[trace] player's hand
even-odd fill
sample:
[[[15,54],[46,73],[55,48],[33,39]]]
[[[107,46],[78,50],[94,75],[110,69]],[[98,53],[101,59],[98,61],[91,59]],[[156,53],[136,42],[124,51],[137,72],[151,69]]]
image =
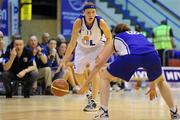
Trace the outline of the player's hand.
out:
[[[80,86],[80,90],[77,91],[77,94],[84,94],[86,91],[86,87]]]
[[[25,76],[26,72],[26,70],[23,70],[17,74],[17,77],[22,78]]]
[[[156,88],[155,87],[155,83],[152,83],[150,86],[150,90],[145,94],[148,95],[150,100],[154,100],[157,96]]]
[[[39,56],[40,55],[42,54],[42,49],[39,45],[37,48],[37,52]]]
[[[17,54],[15,46],[10,52],[10,57],[15,58]]]
[[[96,64],[98,64],[101,59],[101,58],[99,54],[96,58]]]

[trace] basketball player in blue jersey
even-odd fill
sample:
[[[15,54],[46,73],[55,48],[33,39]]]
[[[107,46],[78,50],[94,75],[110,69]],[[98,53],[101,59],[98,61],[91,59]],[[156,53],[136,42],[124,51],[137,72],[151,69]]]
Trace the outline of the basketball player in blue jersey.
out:
[[[108,45],[112,40],[112,36],[108,26],[106,23],[100,16],[96,15],[96,8],[94,4],[90,2],[84,3],[84,7],[83,14],[78,17],[75,21],[73,27],[71,39],[66,52],[63,60],[65,64],[67,63],[68,59],[76,46],[75,53],[74,65],[75,69],[75,76],[77,81],[79,85],[83,84],[85,80],[85,76],[84,72],[86,68],[87,65],[91,65],[89,67],[90,71],[95,65],[96,58],[99,53],[103,50],[104,46]],[[84,111],[92,111],[97,110],[96,107],[96,103],[94,99],[95,99],[99,91],[99,82],[100,78],[98,73],[97,73],[93,75],[92,86],[92,95],[88,95],[88,104],[84,109]],[[105,36],[106,40],[105,45],[102,39],[103,33]],[[87,86],[86,90],[87,92],[88,88]],[[77,42],[77,47],[76,45]]]
[[[166,82],[163,78],[160,60],[159,56],[153,45],[146,39],[146,37],[139,33],[134,31],[130,31],[130,30],[126,24],[119,24],[115,27],[114,31],[116,35],[113,41],[113,42],[106,46],[106,47],[103,52],[99,55],[97,59],[95,68],[92,70],[89,76],[81,88],[79,92],[83,93],[84,89],[88,84],[91,80],[92,76],[100,69],[107,60],[110,55],[114,52],[115,52],[119,55],[118,58],[107,67],[106,70],[102,70],[101,76],[100,87],[100,96],[101,106],[99,110],[98,115],[93,119],[98,120],[108,120],[109,116],[108,115],[108,110],[109,90],[109,86],[110,81],[116,77],[120,78],[124,80],[129,81],[131,77],[137,69],[137,68],[142,67],[147,71],[147,73],[150,83],[150,89],[147,93],[151,101],[157,97],[156,88],[156,84],[159,89],[162,96],[168,106],[170,110],[172,120],[179,120],[179,116],[172,97],[170,89]]]

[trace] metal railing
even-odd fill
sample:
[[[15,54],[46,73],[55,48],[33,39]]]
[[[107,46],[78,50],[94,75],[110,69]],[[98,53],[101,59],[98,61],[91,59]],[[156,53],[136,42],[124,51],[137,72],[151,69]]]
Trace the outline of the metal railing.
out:
[[[154,0],[154,3],[156,3],[168,12],[177,19],[180,20],[180,16],[178,15],[164,4],[160,1],[158,0]]]
[[[141,13],[147,18],[151,21],[157,25],[159,25],[159,22],[149,15],[136,5],[129,0],[124,0],[126,1],[125,4],[126,8],[125,6],[126,10],[128,10],[128,6],[130,5],[140,12]],[[151,3],[146,0],[143,0],[146,4],[155,10],[155,11],[161,15],[166,18],[166,20],[170,21],[173,25],[174,23],[174,26],[178,28],[179,30],[180,28],[180,24],[179,24],[174,21],[169,17],[162,12],[158,9],[152,5],[150,4]],[[174,38],[179,41],[180,41],[180,38],[178,36],[174,35]]]
[[[159,24],[159,23],[146,13],[136,5],[131,2],[130,0],[126,0],[126,10],[128,10],[128,6],[129,4],[139,11],[140,12],[150,20],[157,25]]]

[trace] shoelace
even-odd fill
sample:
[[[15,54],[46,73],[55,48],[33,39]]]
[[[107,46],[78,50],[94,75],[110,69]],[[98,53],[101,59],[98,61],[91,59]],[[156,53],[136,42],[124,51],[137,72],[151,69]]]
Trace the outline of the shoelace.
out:
[[[108,111],[103,109],[101,106],[99,109],[100,112],[102,109],[102,113],[100,114],[95,115],[95,118],[101,117],[99,118],[103,117],[104,114],[107,114],[104,116],[108,117]]]
[[[175,112],[171,110],[169,111],[173,114],[177,114],[177,107]]]
[[[98,109],[103,111],[103,113],[99,116],[102,117],[105,113],[105,116],[109,117],[108,116],[108,111],[103,109],[101,106],[100,108]]]
[[[179,118],[179,115],[177,113],[177,107],[175,112],[171,110],[169,111],[173,114],[170,114],[174,116],[172,117]]]

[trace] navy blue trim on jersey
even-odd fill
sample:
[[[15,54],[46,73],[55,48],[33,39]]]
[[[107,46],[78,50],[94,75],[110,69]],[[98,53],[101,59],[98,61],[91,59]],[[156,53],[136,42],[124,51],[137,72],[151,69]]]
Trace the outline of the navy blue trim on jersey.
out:
[[[101,36],[103,33],[103,32],[100,26],[100,20],[103,18],[99,16],[95,16],[95,17],[97,20],[98,27],[99,27],[101,31]]]
[[[95,18],[94,19],[91,26],[88,26],[86,20],[85,19],[85,15],[84,18],[83,18],[85,22],[86,27],[88,30],[92,30],[90,29],[92,28],[94,24]]]
[[[103,18],[99,16],[95,16],[95,17],[97,20],[98,27],[100,28],[100,20]]]
[[[88,26],[87,25],[87,21],[86,23],[85,16],[83,15],[79,15],[81,16],[77,17],[81,19],[81,27],[82,25],[82,20],[83,18],[87,29],[90,30],[91,30],[92,27],[94,25],[95,17],[92,24],[92,26]]]
[[[92,26],[88,26],[87,26],[86,22],[85,17],[84,15],[81,15],[78,17],[81,21],[81,27],[82,25],[82,19],[84,19],[85,23],[86,26],[88,30],[92,30],[90,29],[93,27],[95,19],[97,20],[98,27],[100,28],[101,32],[102,35],[103,33],[103,32],[101,28],[100,27],[100,20],[103,18],[97,15],[95,17],[93,21],[93,22]],[[81,33],[81,30],[78,32]]]

